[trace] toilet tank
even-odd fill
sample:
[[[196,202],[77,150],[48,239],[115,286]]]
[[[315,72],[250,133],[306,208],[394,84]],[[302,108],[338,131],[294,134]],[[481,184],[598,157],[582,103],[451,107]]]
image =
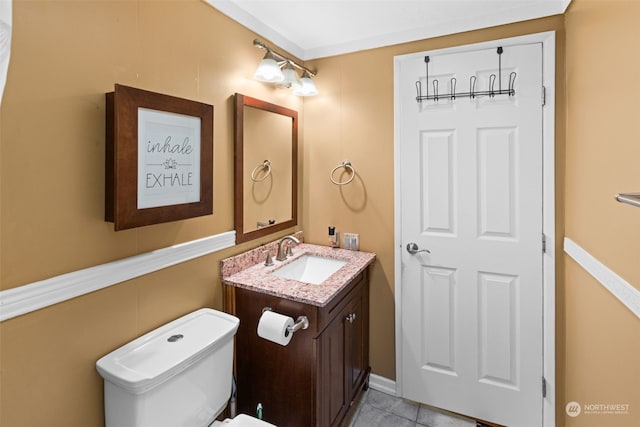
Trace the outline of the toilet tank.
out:
[[[96,364],[97,370],[104,379],[105,427],[207,427],[224,408],[231,394],[232,378],[233,338],[238,328],[239,319],[223,312],[205,308],[186,315],[144,335],[99,359]]]

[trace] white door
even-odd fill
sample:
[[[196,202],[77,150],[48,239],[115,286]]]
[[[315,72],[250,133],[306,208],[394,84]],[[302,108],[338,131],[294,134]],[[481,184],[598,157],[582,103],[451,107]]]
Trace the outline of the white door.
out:
[[[543,327],[542,168],[542,44],[505,46],[501,61],[503,90],[507,87],[510,72],[516,72],[515,95],[416,102],[415,80],[421,79],[425,95],[425,63],[423,57],[406,59],[398,68],[401,91],[398,125],[400,138],[400,207],[402,240],[401,309],[401,375],[403,397],[484,420],[513,427],[542,426]],[[440,95],[451,90],[451,77],[456,77],[457,92],[469,92],[469,76],[476,76],[475,91],[489,90],[490,74],[498,74],[498,55],[495,49],[431,56],[429,63],[429,92],[433,94],[433,79],[438,79]],[[430,251],[411,254],[405,248],[410,242]]]

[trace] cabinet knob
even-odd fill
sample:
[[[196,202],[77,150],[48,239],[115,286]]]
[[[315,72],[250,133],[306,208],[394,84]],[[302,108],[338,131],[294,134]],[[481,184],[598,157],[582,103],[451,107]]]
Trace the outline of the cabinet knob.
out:
[[[356,319],[356,313],[352,313],[348,315],[347,314],[346,319],[349,323],[353,323]]]

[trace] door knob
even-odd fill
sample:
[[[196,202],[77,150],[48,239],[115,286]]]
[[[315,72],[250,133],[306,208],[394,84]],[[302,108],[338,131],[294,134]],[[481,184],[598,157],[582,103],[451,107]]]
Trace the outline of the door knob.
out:
[[[419,249],[418,245],[413,242],[411,242],[407,244],[406,249],[411,255],[414,255],[420,252],[432,253],[427,249]]]

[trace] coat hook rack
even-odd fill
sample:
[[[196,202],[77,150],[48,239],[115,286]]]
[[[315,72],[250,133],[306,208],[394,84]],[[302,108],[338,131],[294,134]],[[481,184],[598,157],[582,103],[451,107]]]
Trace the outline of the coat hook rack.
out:
[[[429,68],[430,56],[425,56],[424,58],[426,73],[425,95],[422,94],[422,84],[420,80],[415,82],[417,93],[416,99],[418,103],[429,100],[437,101],[444,99],[454,100],[458,97],[467,97],[470,99],[483,96],[495,97],[497,95],[507,95],[510,97],[515,95],[515,91],[514,86],[517,73],[512,71],[509,75],[508,88],[502,90],[502,79],[501,56],[504,51],[502,47],[497,47],[498,61],[498,75],[492,73],[489,78],[489,89],[484,91],[476,91],[476,76],[471,76],[469,80],[469,92],[456,93],[456,87],[457,81],[455,77],[450,78],[451,92],[446,94],[439,94],[439,83],[437,79],[432,79],[433,93],[429,94]],[[497,79],[498,81],[498,89],[496,90],[495,85]]]

